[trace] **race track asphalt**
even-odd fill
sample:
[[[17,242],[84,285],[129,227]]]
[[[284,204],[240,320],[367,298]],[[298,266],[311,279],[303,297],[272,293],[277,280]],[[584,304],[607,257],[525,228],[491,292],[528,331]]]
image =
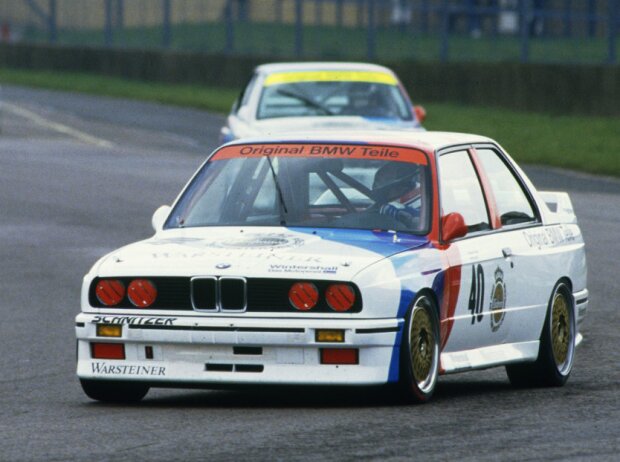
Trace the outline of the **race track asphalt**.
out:
[[[620,460],[620,330],[618,268],[620,252],[620,181],[535,166],[525,169],[538,188],[570,191],[586,241],[589,264],[590,311],[583,330],[586,339],[578,350],[572,376],[564,388],[521,390],[511,388],[502,368],[441,377],[433,402],[422,406],[405,406],[385,393],[364,389],[313,390],[303,389],[264,389],[249,391],[152,390],[141,404],[130,406],[106,405],[90,401],[82,392],[75,375],[74,317],[79,311],[81,277],[100,256],[117,247],[151,235],[150,219],[155,208],[172,200],[215,143],[223,117],[200,111],[113,99],[4,86],[0,131],[0,460],[207,460],[421,460],[477,461],[482,460],[574,460],[595,461]]]

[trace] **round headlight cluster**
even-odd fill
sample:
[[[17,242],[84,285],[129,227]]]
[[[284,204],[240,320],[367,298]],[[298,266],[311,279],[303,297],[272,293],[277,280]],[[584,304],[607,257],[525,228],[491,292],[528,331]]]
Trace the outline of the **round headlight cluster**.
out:
[[[122,281],[114,279],[103,279],[98,282],[95,291],[98,301],[105,306],[116,306],[122,301],[125,295],[125,286]]]
[[[335,311],[342,312],[348,311],[353,305],[355,301],[355,292],[351,286],[346,284],[331,284],[327,289],[325,295],[328,306]]]
[[[127,291],[128,298],[133,305],[139,308],[145,308],[150,306],[155,302],[157,295],[157,290],[154,284],[150,281],[146,279],[135,279],[129,285]]]
[[[95,289],[95,294],[98,300],[103,306],[110,307],[118,306],[127,296],[132,305],[138,308],[148,308],[154,303],[157,297],[157,289],[154,283],[147,279],[136,279],[131,281],[127,287],[121,280],[115,279],[102,279],[97,282]]]
[[[341,312],[345,312],[351,309],[355,303],[356,295],[355,291],[351,285],[340,283],[330,284],[326,289],[324,293],[326,304],[334,311]],[[317,305],[320,295],[319,291],[315,284],[311,282],[296,282],[291,287],[289,291],[289,301],[294,308],[300,311],[308,311],[312,309]]]
[[[297,282],[289,289],[289,300],[293,307],[301,311],[307,311],[312,309],[317,303],[319,299],[319,292],[317,288],[313,283],[307,282]]]

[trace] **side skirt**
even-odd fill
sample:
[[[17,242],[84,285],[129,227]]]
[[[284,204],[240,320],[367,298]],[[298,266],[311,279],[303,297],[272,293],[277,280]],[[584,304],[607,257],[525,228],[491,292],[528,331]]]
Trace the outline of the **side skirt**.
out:
[[[539,348],[539,340],[525,342],[497,345],[468,350],[447,353],[445,352],[440,355],[441,370],[446,374],[460,372],[470,370],[488,368],[507,364],[511,363],[535,361],[537,359]]]

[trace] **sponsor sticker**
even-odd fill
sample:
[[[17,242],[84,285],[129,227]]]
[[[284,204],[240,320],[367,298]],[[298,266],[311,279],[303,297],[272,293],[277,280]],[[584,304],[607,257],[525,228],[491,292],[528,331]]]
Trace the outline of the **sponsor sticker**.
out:
[[[527,230],[523,232],[524,237],[528,246],[532,248],[538,248],[538,249],[558,246],[575,241],[575,237],[571,228],[560,225],[551,227],[539,228],[532,230]]]
[[[247,158],[267,156],[278,157],[317,158],[341,158],[395,161],[427,165],[428,161],[426,155],[421,151],[412,148],[376,145],[316,144],[253,144],[251,145],[235,145],[222,148],[210,159],[214,161],[237,158]]]
[[[166,367],[158,366],[129,365],[125,364],[119,365],[102,362],[93,362],[91,365],[92,373],[102,375],[121,375],[144,376],[166,376]]]
[[[266,87],[274,85],[303,82],[335,82],[344,81],[357,82],[376,83],[390,85],[398,85],[396,77],[388,73],[373,71],[348,71],[324,70],[322,71],[310,71],[288,72],[275,73],[271,74],[265,79],[264,86]]]
[[[305,239],[292,234],[280,233],[262,233],[260,234],[246,234],[242,236],[214,240],[195,238],[188,239],[170,238],[153,240],[147,243],[156,246],[161,246],[171,244],[176,244],[183,245],[187,247],[198,248],[221,249],[254,249],[258,250],[276,248],[286,248],[299,247],[305,244]],[[196,252],[186,257],[188,258],[205,256],[204,252]]]
[[[103,324],[137,325],[146,325],[169,326],[174,325],[177,318],[165,317],[154,317],[132,316],[100,316],[98,315],[93,318],[92,323],[96,324],[105,323]]]
[[[281,248],[298,247],[304,244],[304,239],[292,235],[272,233],[274,234],[266,234],[248,235],[241,237],[230,239],[214,241],[209,241],[205,242],[205,246],[209,247],[222,248]]]
[[[331,266],[315,265],[284,264],[270,264],[268,270],[271,273],[294,273],[317,274],[336,274],[338,269],[336,265]]]
[[[247,259],[255,259],[263,261],[293,262],[318,263],[322,261],[321,257],[312,255],[283,255],[272,253],[269,248],[260,249],[246,248],[238,251],[234,251],[230,248],[215,248],[207,252],[180,252],[168,251],[151,253],[152,259],[192,259],[209,258],[242,260]]]

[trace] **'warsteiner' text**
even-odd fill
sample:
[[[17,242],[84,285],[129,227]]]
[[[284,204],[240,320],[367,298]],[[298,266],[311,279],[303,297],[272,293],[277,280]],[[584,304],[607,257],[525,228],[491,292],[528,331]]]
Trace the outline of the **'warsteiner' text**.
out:
[[[91,363],[93,374],[123,375],[146,376],[166,376],[166,368],[159,366],[122,365],[115,365],[98,362]]]

